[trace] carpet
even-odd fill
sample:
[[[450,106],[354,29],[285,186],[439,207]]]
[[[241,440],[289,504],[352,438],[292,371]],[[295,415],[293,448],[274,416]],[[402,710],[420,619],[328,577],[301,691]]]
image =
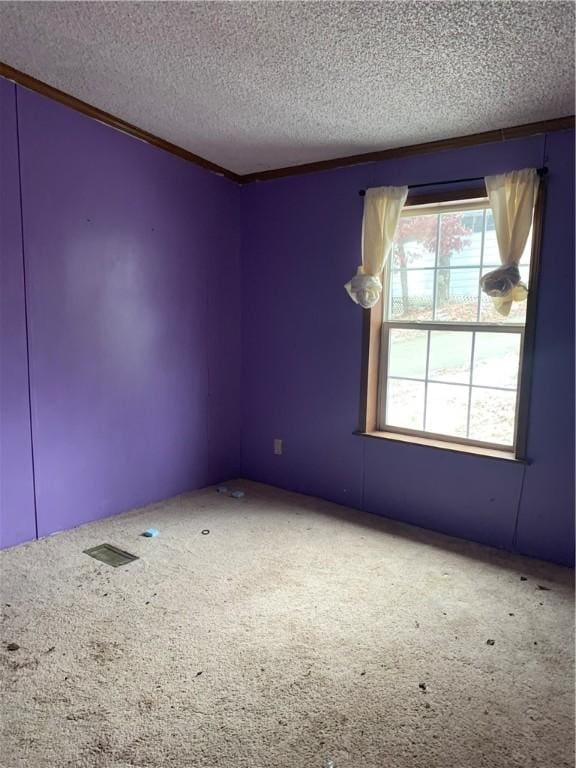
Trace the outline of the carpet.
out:
[[[239,480],[246,497],[234,500],[208,488],[0,552],[2,633],[0,667],[2,675],[0,764],[5,768],[325,768],[395,768],[572,768],[574,762],[573,584],[570,570],[435,534],[315,499]],[[117,569],[95,560],[82,551],[106,541],[140,558]],[[156,539],[140,536],[150,526],[160,530]]]

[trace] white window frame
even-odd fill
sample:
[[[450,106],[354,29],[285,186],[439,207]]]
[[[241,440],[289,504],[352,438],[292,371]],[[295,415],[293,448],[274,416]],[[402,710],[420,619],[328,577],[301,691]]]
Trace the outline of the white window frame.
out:
[[[379,306],[381,329],[377,401],[377,430],[382,433],[393,433],[444,442],[500,451],[516,455],[518,446],[520,404],[523,387],[522,380],[524,364],[525,332],[528,321],[528,306],[526,323],[455,322],[438,320],[422,321],[399,321],[386,319],[391,295],[391,257],[383,273],[383,296]],[[520,348],[514,420],[514,437],[512,445],[488,442],[423,430],[410,429],[387,424],[385,420],[389,354],[389,338],[391,329],[403,329],[427,331],[426,368],[424,381],[424,425],[426,421],[428,383],[435,381],[428,378],[431,331],[437,330],[472,333],[470,376],[468,383],[457,384],[469,389],[467,412],[467,426],[470,421],[474,350],[477,332],[512,333],[520,336]],[[432,203],[408,206],[402,211],[401,217],[409,217],[417,215],[447,213],[491,208],[486,197],[463,201],[453,200],[443,203]],[[437,243],[434,267],[429,268],[434,274],[432,317],[434,317],[437,295],[438,255],[439,248]],[[481,251],[483,258],[484,250],[485,223],[482,230]],[[478,318],[480,313],[481,289],[478,285]],[[534,256],[532,251],[530,284],[532,284],[532,271]],[[395,377],[390,378],[414,380],[409,377]],[[478,268],[481,275],[483,265]],[[505,388],[491,387],[496,390]],[[510,387],[505,391],[514,391]]]

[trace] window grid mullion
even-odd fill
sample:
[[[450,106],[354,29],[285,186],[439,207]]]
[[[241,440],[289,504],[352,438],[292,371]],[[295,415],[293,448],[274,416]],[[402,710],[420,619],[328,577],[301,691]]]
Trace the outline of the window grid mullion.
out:
[[[381,341],[384,354],[380,360],[380,369],[379,374],[382,380],[378,385],[379,395],[379,401],[377,405],[377,423],[379,427],[387,422],[388,381],[391,377],[389,376],[390,344],[390,328],[383,324]]]
[[[437,284],[438,267],[440,244],[440,223],[441,217],[440,214],[437,215],[436,232],[435,265],[433,275],[433,291],[432,320],[436,319]]]
[[[471,352],[470,363],[470,371],[468,393],[467,422],[466,420],[466,438],[469,439],[470,424],[471,408],[471,400],[473,377],[473,371],[475,350],[475,346],[476,332],[472,332]]]
[[[486,389],[512,393],[517,392],[517,389],[512,387],[505,387],[489,385],[472,385],[472,389]],[[466,382],[446,381],[432,379],[428,379],[428,383],[430,383],[470,388],[470,384]],[[390,375],[386,378],[396,380],[411,381],[421,383],[425,383],[425,379],[410,376]]]
[[[484,261],[485,234],[486,224],[486,209],[484,209],[483,214],[482,234],[481,238],[480,261],[478,288],[477,315],[477,322],[480,322],[481,306],[481,280]]]
[[[463,270],[467,269],[472,270],[477,270],[480,266],[477,264],[462,264],[464,265],[452,266],[446,266],[441,268],[444,270]],[[432,271],[436,270],[434,266],[430,266],[428,267],[406,267],[406,271],[409,273]]]
[[[424,383],[425,387],[424,392],[424,398],[423,421],[423,430],[426,430],[427,403],[428,383],[429,367],[430,347],[430,343],[431,333],[429,329],[427,332],[427,342],[426,359],[425,378]]]
[[[392,320],[386,322],[387,327],[410,330],[435,330],[455,332],[502,333],[522,334],[524,330],[524,326],[510,323],[494,324],[489,323],[483,324],[478,324],[474,322],[470,322],[462,323],[458,322],[428,321],[398,321]]]

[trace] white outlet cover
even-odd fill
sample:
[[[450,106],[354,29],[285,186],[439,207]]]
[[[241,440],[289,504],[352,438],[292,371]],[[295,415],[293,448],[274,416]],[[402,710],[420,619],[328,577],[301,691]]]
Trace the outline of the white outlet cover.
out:
[[[283,443],[282,439],[276,438],[273,441],[273,451],[275,455],[282,455],[283,451]]]

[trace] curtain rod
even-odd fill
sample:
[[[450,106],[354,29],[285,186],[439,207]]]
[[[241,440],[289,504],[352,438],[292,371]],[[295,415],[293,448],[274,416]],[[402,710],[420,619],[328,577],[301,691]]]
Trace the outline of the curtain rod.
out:
[[[473,177],[469,178],[464,178],[445,181],[422,183],[423,184],[408,185],[409,190],[425,187],[437,186],[451,184],[456,184],[468,182],[484,181],[484,177]],[[540,177],[545,176],[548,172],[548,167],[536,168],[537,172]],[[367,190],[361,189],[358,194],[361,196],[365,196]]]

